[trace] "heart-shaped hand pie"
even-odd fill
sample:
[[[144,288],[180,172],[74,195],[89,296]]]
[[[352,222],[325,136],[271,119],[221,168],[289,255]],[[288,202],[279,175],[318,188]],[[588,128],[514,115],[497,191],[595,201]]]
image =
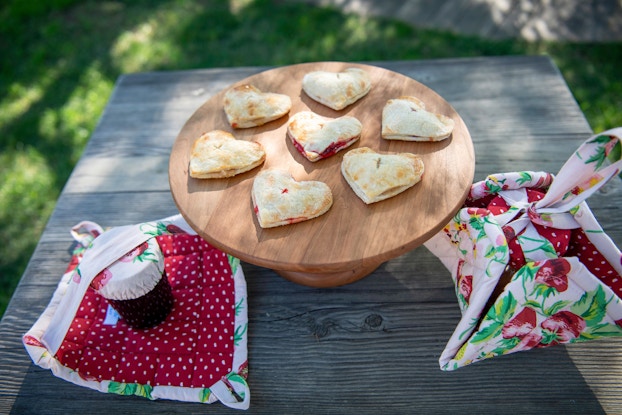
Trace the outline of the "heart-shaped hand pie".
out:
[[[350,116],[346,116],[334,119],[326,118],[309,111],[304,111],[296,114],[290,119],[287,130],[287,134],[294,146],[304,157],[313,162],[329,157],[341,150],[351,145],[361,137],[362,125],[356,118]]]
[[[265,152],[259,143],[240,140],[236,140],[231,133],[220,130],[215,130],[204,134],[195,141],[191,150],[189,169],[190,177],[202,179],[231,177],[250,170],[262,164],[266,156]]]
[[[450,136],[453,131],[455,123],[453,119],[441,114],[432,113],[425,110],[425,104],[416,97],[406,96],[395,99],[388,100],[382,112],[382,137],[386,139],[409,141],[440,141]]]
[[[383,154],[378,153],[367,147],[362,147],[348,151],[344,156],[341,165],[341,170],[344,177],[357,196],[367,204],[378,202],[394,196],[408,189],[420,181],[424,172],[423,160],[417,155],[409,153]]]
[[[371,88],[371,81],[368,74],[363,70],[359,68],[349,68],[339,72],[317,71],[307,73],[303,78],[302,87],[306,94],[314,100],[335,110],[340,110],[357,101],[366,95]]]
[[[267,92],[263,92],[253,85],[245,84],[231,89],[226,92],[224,98],[224,108],[228,121],[232,128],[248,128],[262,125],[282,117],[290,111],[292,104],[289,96],[282,94]]]
[[[252,188],[252,201],[259,224],[262,228],[267,228],[296,223],[318,217],[328,211],[332,205],[333,201],[331,189],[325,183],[317,181],[296,181],[289,172],[273,169],[260,171],[254,180]]]

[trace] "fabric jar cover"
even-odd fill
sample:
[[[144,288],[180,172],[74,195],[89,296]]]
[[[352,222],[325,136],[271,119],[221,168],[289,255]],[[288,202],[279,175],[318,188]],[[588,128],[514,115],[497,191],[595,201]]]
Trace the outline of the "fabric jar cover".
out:
[[[239,260],[222,252],[199,237],[179,214],[162,220],[115,228],[105,231],[96,223],[85,221],[72,228],[72,234],[77,242],[71,261],[46,309],[23,338],[23,343],[33,362],[69,382],[106,393],[141,396],[150,399],[164,399],[208,403],[219,401],[233,409],[249,409],[250,392],[247,382],[247,303],[245,278]],[[102,270],[113,267],[120,258],[132,257],[135,250],[147,242],[162,253],[164,273],[174,299],[172,310],[159,325],[146,329],[136,329],[120,318],[101,293],[104,285]],[[136,287],[131,291],[115,290],[121,297],[135,293]]]
[[[91,287],[104,297],[131,327],[138,329],[150,328],[162,322],[170,312],[174,301],[170,285],[164,273],[164,258],[156,239],[151,238],[130,251],[111,265],[100,272],[91,283]]]
[[[621,150],[622,127],[589,137],[554,176],[545,172],[526,171],[490,175],[483,181],[473,184],[464,206],[445,227],[424,245],[438,257],[451,274],[462,316],[439,359],[441,370],[453,370],[484,359],[530,349],[622,335],[622,254],[612,240],[606,235],[587,205],[586,199],[622,170]]]

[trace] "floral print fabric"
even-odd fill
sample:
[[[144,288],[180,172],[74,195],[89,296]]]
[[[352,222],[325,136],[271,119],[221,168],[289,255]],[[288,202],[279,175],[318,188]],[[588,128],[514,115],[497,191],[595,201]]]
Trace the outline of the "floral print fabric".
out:
[[[483,359],[529,349],[596,339],[609,336],[622,336],[622,254],[602,229],[584,200],[621,171],[622,163],[620,155],[622,127],[591,137],[578,149],[555,177],[549,173],[529,171],[491,175],[484,180],[473,185],[464,206],[443,230],[425,244],[451,272],[462,317],[439,360],[442,370],[453,370]]]

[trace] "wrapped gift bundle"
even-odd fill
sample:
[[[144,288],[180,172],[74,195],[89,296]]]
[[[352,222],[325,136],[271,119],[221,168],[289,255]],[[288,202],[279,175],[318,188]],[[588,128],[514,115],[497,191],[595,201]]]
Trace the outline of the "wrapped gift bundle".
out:
[[[591,137],[581,145],[555,176],[545,172],[525,171],[490,175],[484,180],[473,185],[463,207],[443,229],[424,245],[442,261],[451,274],[462,316],[440,358],[441,370],[453,370],[484,359],[525,350],[622,335],[622,256],[619,249],[603,230],[587,205],[586,199],[622,170],[621,149],[622,128],[616,128]]]
[[[70,263],[45,311],[23,338],[23,342],[34,363],[51,371],[57,377],[101,392],[140,396],[150,399],[165,399],[209,403],[220,401],[231,408],[248,409],[251,395],[247,383],[247,308],[246,283],[239,260],[220,251],[196,235],[179,214],[161,220],[105,230],[95,223],[86,221],[78,224],[71,231],[77,242]]]

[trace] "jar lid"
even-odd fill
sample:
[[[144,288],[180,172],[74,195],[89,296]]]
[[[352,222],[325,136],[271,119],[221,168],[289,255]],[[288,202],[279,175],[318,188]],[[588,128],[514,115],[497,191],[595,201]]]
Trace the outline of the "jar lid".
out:
[[[90,285],[104,297],[111,300],[129,300],[138,298],[153,290],[162,277],[164,269],[164,259],[156,238],[152,238],[136,247],[97,275]]]

